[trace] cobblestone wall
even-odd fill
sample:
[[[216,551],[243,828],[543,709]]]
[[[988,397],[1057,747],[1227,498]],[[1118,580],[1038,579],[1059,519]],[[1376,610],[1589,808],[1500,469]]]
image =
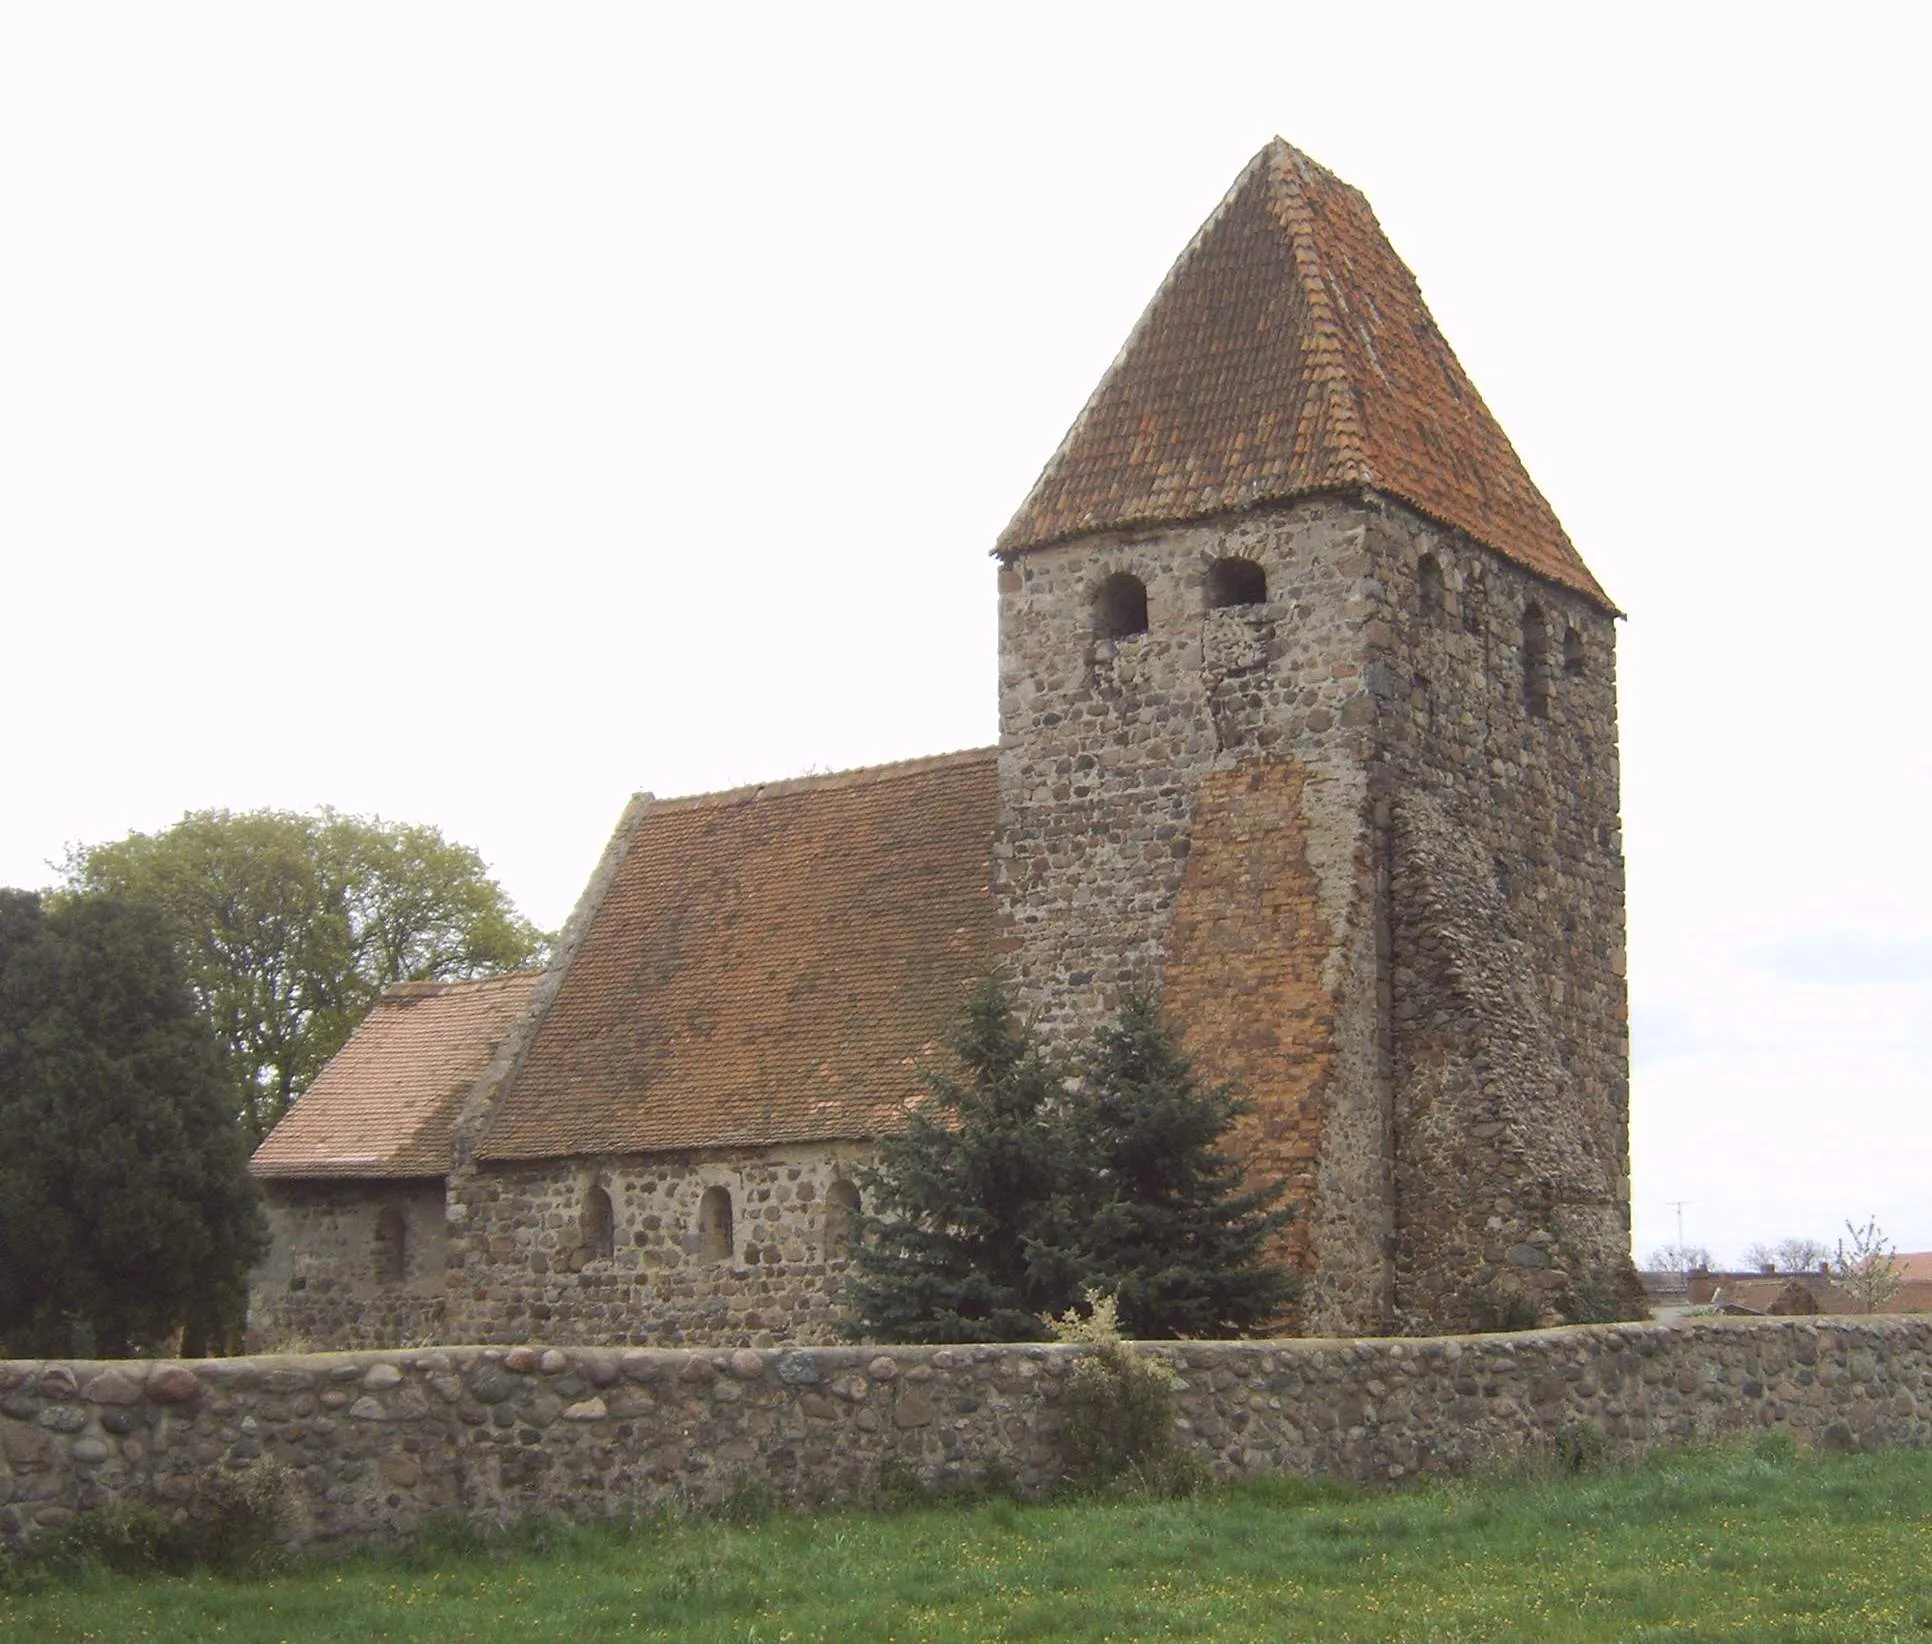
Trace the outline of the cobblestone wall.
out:
[[[1378,608],[1368,621],[1378,736],[1392,800],[1390,923],[1396,1202],[1394,1323],[1415,1330],[1482,1328],[1522,1315],[1615,1316],[1637,1302],[1629,1251],[1627,1024],[1613,619],[1601,609],[1394,505],[1375,511],[1368,536]]]
[[[852,1171],[868,1155],[861,1147],[827,1146],[574,1162],[565,1165],[476,1167],[466,1178],[450,1242],[449,1334],[462,1339],[499,1343],[539,1336],[562,1343],[746,1346],[827,1342],[838,1337],[839,1295],[845,1269],[834,1192],[851,1192]],[[610,1216],[607,1253],[600,1253],[590,1212],[592,1189],[604,1193]],[[729,1206],[727,1236],[706,1238],[706,1193],[714,1210]]]
[[[1380,1328],[1389,1307],[1388,1049],[1379,970],[1378,870],[1372,847],[1375,706],[1363,633],[1373,594],[1366,513],[1353,503],[1324,499],[1198,526],[1091,538],[1022,555],[1001,568],[1001,815],[994,874],[1009,962],[1022,999],[1051,1037],[1092,1028],[1134,987],[1159,993],[1206,1073],[1237,1080],[1254,1110],[1241,1142],[1259,1169],[1289,1180],[1298,1216],[1280,1252],[1308,1284],[1285,1325],[1313,1332]],[[1126,575],[1146,589],[1146,631],[1117,637],[1106,630],[1103,588]],[[1214,604],[1227,566],[1257,569],[1266,587],[1253,603]]]
[[[1130,986],[1158,991],[1206,1072],[1236,1081],[1255,1107],[1241,1143],[1258,1171],[1287,1179],[1299,1216],[1281,1251],[1308,1286],[1287,1325],[1311,1332],[1488,1328],[1504,1322],[1628,1316],[1638,1303],[1628,1252],[1627,1053],[1613,619],[1600,608],[1395,503],[1374,496],[1330,498],[1165,532],[1095,536],[1020,556],[1001,570],[1001,822],[994,877],[1020,992],[1051,1033],[1092,1026]],[[1145,589],[1145,631],[1116,635],[1111,590],[1126,576]],[[1217,608],[1229,561],[1266,578],[1260,600]]]
[[[249,1314],[251,1335],[266,1344],[336,1348],[397,1345],[445,1339],[445,1191],[441,1181],[335,1182],[272,1181],[263,1185],[272,1246],[250,1277]]]
[[[293,1539],[309,1545],[409,1535],[438,1513],[498,1523],[528,1512],[599,1518],[722,1499],[749,1484],[796,1503],[865,1502],[895,1473],[938,1486],[1000,1476],[1036,1492],[1058,1480],[1057,1402],[1073,1349],[1037,1346],[681,1351],[515,1346],[164,1363],[0,1363],[0,1536],[13,1541],[124,1497],[188,1508],[213,1473],[272,1460],[290,1468],[299,1509]],[[1182,1373],[1182,1436],[1220,1476],[1275,1471],[1381,1481],[1500,1465],[1545,1453],[1563,1432],[1589,1423],[1621,1454],[1763,1432],[1789,1432],[1808,1443],[1847,1448],[1932,1444],[1932,1319],[1694,1320],[1470,1338],[1186,1344],[1161,1348]]]

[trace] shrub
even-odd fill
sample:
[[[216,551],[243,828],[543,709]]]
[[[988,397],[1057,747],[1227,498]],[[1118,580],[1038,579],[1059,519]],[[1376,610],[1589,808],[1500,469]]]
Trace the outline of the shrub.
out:
[[[246,1468],[212,1475],[201,1486],[190,1521],[195,1532],[196,1562],[225,1574],[249,1574],[270,1568],[279,1557],[281,1537],[289,1530],[294,1510],[293,1477],[286,1468],[274,1461],[260,1461]]]
[[[1183,1495],[1200,1487],[1206,1474],[1201,1462],[1177,1439],[1178,1400],[1177,1377],[1166,1361],[1136,1352],[1119,1338],[1115,1300],[1091,1290],[1086,1293],[1087,1316],[1072,1308],[1047,1326],[1058,1340],[1089,1349],[1069,1371],[1062,1393],[1060,1443],[1070,1479],[1089,1486],[1121,1485],[1161,1495]]]
[[[1568,1473],[1585,1473],[1601,1467],[1608,1456],[1610,1448],[1609,1439],[1594,1422],[1584,1421],[1564,1426],[1555,1436],[1553,1448],[1557,1470]]]
[[[175,1513],[141,1500],[125,1500],[76,1516],[70,1523],[10,1557],[0,1573],[0,1585],[30,1583],[39,1575],[69,1573],[91,1565],[126,1574],[157,1573],[183,1575],[202,1568],[229,1575],[260,1574],[276,1565],[293,1510],[292,1476],[281,1464],[265,1461],[241,1470],[211,1475],[201,1485],[190,1513]]]

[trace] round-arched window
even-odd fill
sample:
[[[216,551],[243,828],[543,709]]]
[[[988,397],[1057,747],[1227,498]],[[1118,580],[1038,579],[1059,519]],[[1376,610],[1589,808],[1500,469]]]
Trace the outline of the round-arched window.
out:
[[[830,1184],[826,1194],[825,1254],[829,1260],[847,1256],[858,1241],[861,1215],[861,1198],[857,1186],[849,1180],[839,1179]]]
[[[729,1259],[733,1250],[733,1213],[731,1195],[723,1186],[713,1186],[706,1189],[700,1201],[697,1221],[698,1257],[705,1262],[721,1262]]]
[[[390,1287],[401,1285],[406,1277],[407,1265],[407,1222],[403,1210],[395,1204],[382,1206],[376,1218],[373,1243],[373,1264],[376,1283],[381,1286]]]
[[[593,1185],[587,1190],[582,1216],[582,1236],[586,1260],[610,1259],[614,1251],[614,1217],[612,1201],[608,1192],[600,1186]]]

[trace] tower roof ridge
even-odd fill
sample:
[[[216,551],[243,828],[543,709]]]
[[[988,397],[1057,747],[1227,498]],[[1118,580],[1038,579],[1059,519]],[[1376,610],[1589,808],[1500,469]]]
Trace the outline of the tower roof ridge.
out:
[[[994,549],[1008,556],[1095,531],[1177,523],[1333,490],[1375,488],[1464,533],[1526,568],[1614,610],[1431,318],[1413,275],[1394,251],[1361,192],[1277,136],[1254,156],[1181,254]]]

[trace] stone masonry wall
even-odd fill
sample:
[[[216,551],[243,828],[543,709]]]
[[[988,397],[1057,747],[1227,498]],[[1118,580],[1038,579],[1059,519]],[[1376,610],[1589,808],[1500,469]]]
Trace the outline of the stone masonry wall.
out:
[[[271,1239],[270,1251],[250,1276],[249,1311],[251,1341],[270,1346],[333,1348],[388,1346],[444,1339],[446,1225],[444,1185],[439,1181],[269,1182],[263,1188]],[[386,1209],[401,1216],[401,1273],[379,1272],[378,1221]]]
[[[290,1469],[298,1508],[292,1540],[311,1546],[410,1536],[435,1514],[499,1524],[531,1512],[597,1519],[720,1500],[749,1484],[793,1503],[864,1502],[895,1472],[941,1487],[1000,1475],[1035,1493],[1059,1480],[1058,1399],[1073,1348],[1009,1346],[696,1351],[479,1347],[180,1363],[0,1362],[0,1537],[12,1542],[127,1497],[189,1509],[209,1475],[270,1460]],[[1181,1373],[1181,1437],[1222,1477],[1273,1471],[1379,1481],[1475,1469],[1547,1454],[1558,1435],[1589,1423],[1621,1454],[1774,1431],[1833,1448],[1932,1444],[1932,1319],[1844,1318],[1613,1326],[1474,1338],[1178,1344],[1157,1348]]]
[[[1285,1252],[1309,1281],[1290,1323],[1306,1331],[1378,1329],[1386,1317],[1389,1293],[1388,1092],[1371,782],[1374,715],[1363,629],[1372,609],[1366,514],[1348,500],[1324,499],[1196,526],[1094,537],[1021,555],[1001,567],[1001,815],[993,868],[1008,964],[1021,1000],[1051,1039],[1092,1029],[1135,987],[1161,994],[1205,1074],[1238,1078],[1255,1109],[1246,1140],[1259,1167],[1288,1176],[1296,1196],[1297,1222]],[[1095,596],[1106,578],[1124,572],[1146,585],[1148,631],[1110,639],[1096,628]],[[1209,609],[1209,569],[1223,557],[1251,560],[1266,574],[1265,602]]]
[[[1591,603],[1392,503],[1377,509],[1369,535],[1379,608],[1369,627],[1379,746],[1392,799],[1391,917],[1397,1208],[1395,1319],[1402,1329],[1478,1328],[1515,1309],[1603,1316],[1637,1301],[1629,1260],[1627,1020],[1613,617]]]
[[[827,1145],[475,1168],[466,1181],[464,1220],[451,1244],[449,1332],[463,1339],[498,1343],[540,1337],[561,1343],[745,1346],[832,1341],[839,1335],[839,1293],[847,1263],[828,1243],[828,1192],[871,1156],[862,1146]],[[732,1213],[731,1253],[720,1260],[706,1252],[699,1227],[701,1203],[710,1187],[729,1193]],[[586,1244],[585,1209],[592,1186],[608,1194],[613,1214],[611,1254],[600,1258]]]

